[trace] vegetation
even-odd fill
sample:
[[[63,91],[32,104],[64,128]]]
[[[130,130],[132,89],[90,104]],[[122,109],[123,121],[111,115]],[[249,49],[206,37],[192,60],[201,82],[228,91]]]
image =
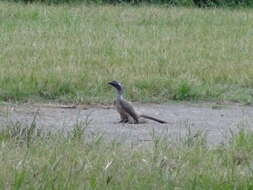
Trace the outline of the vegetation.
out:
[[[252,51],[253,47],[252,29],[253,25],[253,11],[245,9],[232,10],[226,9],[207,9],[164,7],[147,5],[139,6],[117,5],[118,6],[106,5],[101,6],[84,4],[49,6],[42,4],[34,4],[10,3],[0,1],[0,52],[0,100],[22,101],[29,100],[35,101],[49,100],[90,103],[109,102],[114,93],[106,82],[113,80],[119,80],[125,85],[128,99],[146,102],[166,102],[172,99],[177,100],[228,100],[252,103],[253,83]]]
[[[189,135],[174,143],[154,136],[152,141],[142,145],[128,145],[115,142],[105,143],[105,140],[100,136],[96,136],[91,139],[85,139],[84,135],[85,131],[82,125],[76,125],[73,130],[67,135],[60,132],[56,134],[49,134],[43,133],[36,128],[36,124],[34,123],[30,126],[21,126],[18,124],[11,125],[0,131],[0,142],[1,146],[0,153],[1,157],[0,162],[0,189],[54,189],[223,189],[251,189],[253,186],[253,175],[252,171],[253,153],[253,133],[243,130],[233,137],[229,143],[213,147],[208,147],[201,133]]]
[[[193,0],[193,3],[198,6],[200,7],[215,6],[232,7],[244,6],[247,7],[252,7],[253,3],[253,1],[251,0]]]
[[[21,101],[55,100],[56,101],[94,103],[111,101],[112,90],[106,83],[111,80],[123,81],[127,89],[127,95],[131,100],[165,102],[171,99],[180,100],[228,100],[252,103],[253,98],[252,35],[252,11],[245,9],[232,10],[226,9],[207,9],[164,7],[147,5],[139,6],[119,5],[115,6],[109,5],[57,5],[11,3],[0,1],[0,100]],[[237,135],[233,135],[228,143],[210,147],[203,133],[189,134],[183,138],[172,141],[153,135],[152,141],[137,145],[122,144],[116,141],[110,142],[99,135],[85,135],[85,129],[90,122],[76,124],[71,132],[47,132],[37,128],[36,117],[30,126],[24,126],[19,122],[0,127],[0,189],[178,189],[253,189],[253,158],[253,133],[242,129]]]
[[[37,2],[50,4],[71,3],[97,3],[95,4],[108,3],[113,4],[126,3],[136,5],[143,3],[157,4],[179,6],[195,6],[193,5],[200,7],[252,7],[253,5],[253,1],[251,0],[5,0],[8,1],[22,2],[29,3]]]

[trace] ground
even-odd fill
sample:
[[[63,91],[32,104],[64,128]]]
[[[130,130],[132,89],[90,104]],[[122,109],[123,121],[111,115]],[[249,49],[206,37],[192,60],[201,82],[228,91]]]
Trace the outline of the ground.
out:
[[[196,132],[201,131],[205,133],[209,144],[219,144],[227,141],[232,134],[242,127],[251,128],[253,127],[252,117],[253,113],[253,107],[237,105],[220,105],[213,103],[203,103],[199,104],[185,103],[182,104],[174,103],[169,104],[135,104],[136,109],[140,112],[168,121],[168,124],[160,124],[152,121],[148,121],[144,124],[118,124],[119,116],[112,106],[68,106],[49,104],[21,104],[23,105],[4,104],[0,106],[0,121],[3,127],[7,123],[15,123],[19,122],[23,124],[30,124],[35,118],[37,126],[46,130],[54,131],[61,130],[67,132],[71,130],[77,123],[81,123],[86,126],[86,133],[88,136],[95,135],[101,135],[110,140],[118,140],[125,143],[140,143],[150,141],[154,135],[163,136],[175,140],[179,139],[187,135],[195,136]]]

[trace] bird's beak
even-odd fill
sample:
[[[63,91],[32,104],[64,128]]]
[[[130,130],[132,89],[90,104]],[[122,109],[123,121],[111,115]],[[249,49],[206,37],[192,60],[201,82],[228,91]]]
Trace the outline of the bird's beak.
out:
[[[116,85],[112,82],[108,82],[109,85],[115,86]]]
[[[115,81],[112,81],[107,83],[112,86],[118,91],[122,91],[122,88],[120,84]]]
[[[112,82],[108,82],[108,84],[113,86],[113,83]]]

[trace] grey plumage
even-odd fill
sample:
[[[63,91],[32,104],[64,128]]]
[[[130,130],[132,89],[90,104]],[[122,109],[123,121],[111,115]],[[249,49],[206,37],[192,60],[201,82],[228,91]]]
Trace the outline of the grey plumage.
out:
[[[153,117],[142,114],[138,115],[131,103],[124,99],[123,96],[124,89],[122,84],[116,81],[112,81],[112,82],[107,83],[111,85],[117,90],[117,97],[114,103],[118,112],[120,115],[121,120],[120,121],[121,123],[125,123],[129,122],[130,118],[131,117],[134,121],[134,123],[139,123],[139,119],[140,117],[148,119],[153,120],[160,123],[167,123],[167,122]]]

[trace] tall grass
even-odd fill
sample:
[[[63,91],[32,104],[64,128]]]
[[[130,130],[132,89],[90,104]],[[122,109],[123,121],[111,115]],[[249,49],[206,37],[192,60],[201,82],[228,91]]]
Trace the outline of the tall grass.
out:
[[[0,162],[0,188],[3,189],[219,189],[223,190],[228,189],[251,189],[253,185],[252,161],[253,140],[253,136],[252,132],[242,130],[238,135],[234,135],[229,144],[212,147],[207,147],[204,136],[200,135],[188,136],[177,142],[168,142],[170,141],[153,136],[153,141],[146,145],[131,145],[121,144],[116,142],[106,143],[104,139],[100,137],[95,137],[87,141],[82,131],[79,126],[67,135],[61,133],[51,134],[36,133],[37,128],[33,126],[33,131],[30,135],[29,146],[27,146],[27,133],[20,133],[20,129],[14,126],[10,126],[0,131],[0,143],[1,147],[0,152],[1,157]],[[29,131],[31,127],[24,127],[22,131]]]
[[[165,102],[171,99],[182,100],[202,99],[215,100],[230,100],[251,103],[253,90],[252,43],[252,25],[253,14],[251,10],[243,9],[235,10],[221,9],[167,8],[156,6],[116,6],[108,5],[100,6],[80,4],[77,6],[71,5],[48,6],[41,4],[19,4],[0,2],[0,90],[0,100],[54,100],[72,102],[108,102],[111,98],[113,93],[106,83],[111,80],[120,80],[126,87],[127,96],[133,100]]]

